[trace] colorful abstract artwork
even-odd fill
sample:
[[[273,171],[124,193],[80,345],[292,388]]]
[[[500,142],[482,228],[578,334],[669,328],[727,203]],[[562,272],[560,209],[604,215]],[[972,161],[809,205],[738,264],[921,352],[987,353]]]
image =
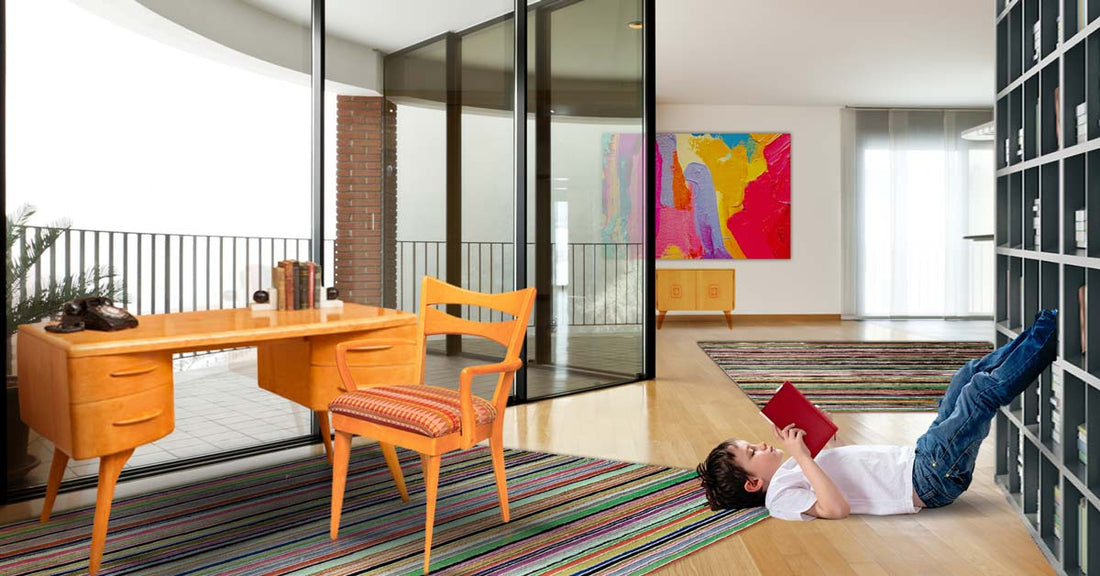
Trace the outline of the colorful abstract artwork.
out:
[[[677,133],[658,135],[656,157],[657,230],[656,252],[660,259],[790,259],[790,134],[766,133]]]
[[[602,145],[603,154],[602,225],[602,238],[605,243],[642,243],[644,236],[644,167],[644,139],[642,134],[604,134]]]

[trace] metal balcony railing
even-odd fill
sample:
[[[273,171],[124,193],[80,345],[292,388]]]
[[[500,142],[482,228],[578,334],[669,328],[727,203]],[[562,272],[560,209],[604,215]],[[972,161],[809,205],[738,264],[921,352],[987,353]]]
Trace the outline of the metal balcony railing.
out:
[[[575,326],[637,326],[642,324],[644,308],[644,284],[645,256],[644,245],[639,243],[570,243],[564,246],[551,244],[554,299],[554,323]],[[462,286],[476,291],[499,292],[513,290],[514,246],[511,242],[463,242],[461,250]],[[397,241],[397,308],[417,310],[420,278],[426,274],[446,280],[446,241]],[[485,309],[463,309],[463,317],[494,322],[503,319],[500,313]],[[527,243],[528,286],[535,286],[535,243]]]
[[[134,314],[147,314],[246,307],[254,290],[270,288],[270,270],[280,259],[308,260],[312,241],[302,238],[201,235],[67,229],[35,265],[22,291],[43,291],[51,281],[69,276],[83,277],[109,272],[105,282],[123,292],[119,304]],[[642,324],[644,305],[644,248],[642,244],[611,243],[574,243],[551,246],[555,310],[554,323],[575,326],[633,326]],[[396,308],[417,311],[420,280],[424,274],[446,279],[446,243],[441,241],[397,241]],[[475,291],[500,292],[513,289],[514,249],[510,242],[463,242],[462,247],[462,285]],[[20,228],[13,250],[16,258],[25,257],[30,241],[43,236],[47,227],[28,226]],[[463,309],[464,318],[500,319],[500,314],[486,309]],[[534,285],[534,242],[527,245],[528,285]],[[325,241],[325,262],[334,263],[334,241]],[[331,264],[323,272],[323,285],[334,286],[334,273]]]

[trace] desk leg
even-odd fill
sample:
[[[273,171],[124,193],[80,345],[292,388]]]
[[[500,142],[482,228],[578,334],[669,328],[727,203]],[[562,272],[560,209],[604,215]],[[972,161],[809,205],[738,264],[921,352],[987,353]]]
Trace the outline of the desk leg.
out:
[[[93,529],[89,568],[89,573],[94,574],[98,572],[104,548],[114,490],[121,471],[125,463],[130,457],[134,451],[132,448],[121,452],[104,456],[100,460],[96,506]]]
[[[40,522],[44,523],[49,520],[63,476],[65,471],[69,456],[59,449],[55,448],[50,470],[43,507],[40,518]]]
[[[327,459],[330,465],[333,463],[333,455],[332,434],[328,415],[328,411],[315,411],[318,421],[321,435]]]

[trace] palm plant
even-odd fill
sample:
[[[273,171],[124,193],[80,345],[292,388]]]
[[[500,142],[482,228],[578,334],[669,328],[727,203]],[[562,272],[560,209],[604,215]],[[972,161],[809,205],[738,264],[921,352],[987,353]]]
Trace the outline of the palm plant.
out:
[[[93,295],[105,296],[113,300],[123,293],[110,281],[113,275],[106,267],[95,267],[61,278],[50,278],[46,286],[36,287],[30,277],[36,265],[70,227],[70,222],[63,220],[43,228],[15,250],[17,244],[23,239],[28,220],[36,212],[32,206],[25,205],[7,216],[7,286],[6,290],[7,318],[7,337],[9,341],[16,332],[19,325],[35,322],[58,311],[66,301]],[[8,346],[7,370],[12,373],[12,361],[11,346]]]

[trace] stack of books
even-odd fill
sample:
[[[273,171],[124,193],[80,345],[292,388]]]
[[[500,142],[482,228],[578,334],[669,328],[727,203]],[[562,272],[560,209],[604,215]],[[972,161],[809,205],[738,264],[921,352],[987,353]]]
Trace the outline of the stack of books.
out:
[[[1082,574],[1087,574],[1089,546],[1088,545],[1088,519],[1087,521],[1088,506],[1087,499],[1083,496],[1079,499],[1078,506],[1078,534],[1079,568]]]
[[[1054,501],[1053,524],[1053,529],[1054,535],[1057,539],[1061,540],[1063,536],[1063,512],[1062,495],[1060,485],[1056,483],[1054,487]]]
[[[1052,405],[1051,412],[1052,436],[1052,440],[1055,445],[1060,445],[1062,436],[1062,416],[1061,411],[1063,391],[1063,382],[1064,376],[1062,368],[1055,366],[1052,368],[1051,391],[1051,396],[1050,401]]]
[[[1041,21],[1036,21],[1033,26],[1033,34],[1034,44],[1033,61],[1037,62],[1040,60],[1041,50]]]
[[[1077,426],[1077,448],[1078,458],[1082,465],[1087,467],[1087,428],[1084,423]]]
[[[1036,249],[1041,248],[1041,203],[1039,198],[1036,198],[1033,202],[1032,208],[1033,216],[1034,242]]]
[[[1087,110],[1087,102],[1082,102],[1076,106],[1077,144],[1085,143],[1088,139]]]
[[[1087,213],[1085,209],[1079,209],[1075,211],[1075,237],[1076,247],[1080,249],[1088,249],[1087,236]]]
[[[322,276],[320,266],[310,261],[282,260],[272,270],[272,285],[277,291],[276,302],[278,310],[294,310],[319,308],[322,298],[320,285]]]

